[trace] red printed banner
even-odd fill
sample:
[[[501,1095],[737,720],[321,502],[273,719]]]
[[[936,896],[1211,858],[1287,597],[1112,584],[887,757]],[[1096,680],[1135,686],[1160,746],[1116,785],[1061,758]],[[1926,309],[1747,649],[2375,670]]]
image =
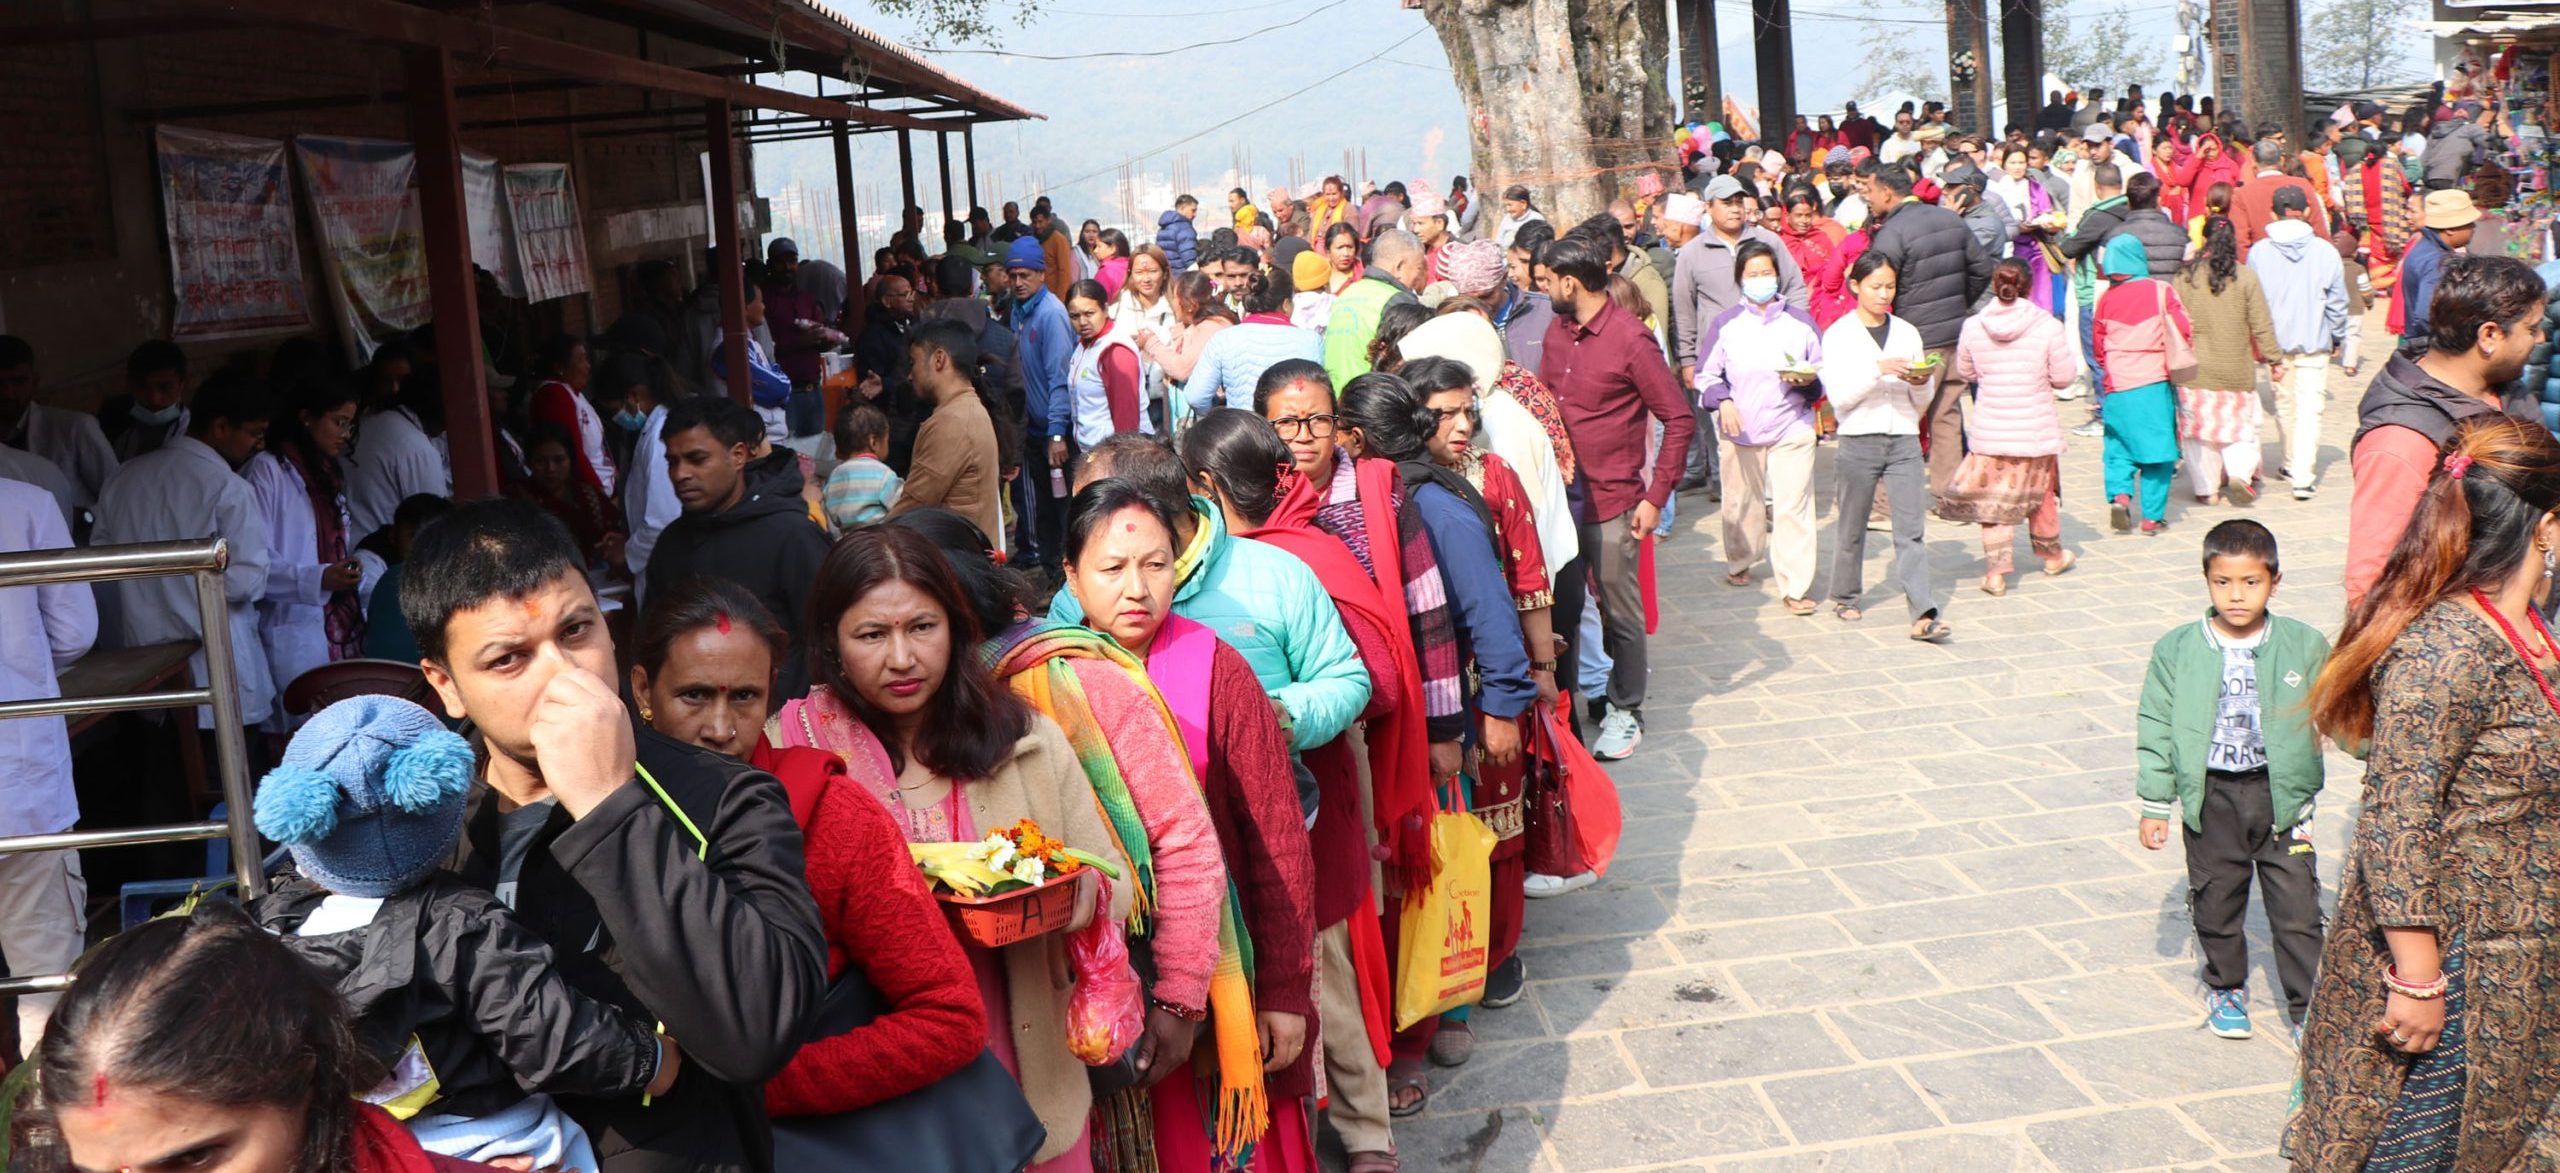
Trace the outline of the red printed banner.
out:
[[[171,335],[178,338],[214,339],[303,329],[312,320],[303,283],[283,142],[162,126],[154,129],[170,263],[172,304]]]
[[[431,304],[415,183],[416,159],[410,144],[370,139],[298,136],[294,144],[319,236],[333,300],[355,361],[363,362],[391,335],[420,327],[431,319]]]
[[[504,167],[504,184],[525,296],[534,303],[584,292],[591,288],[582,226],[567,164],[524,164]]]

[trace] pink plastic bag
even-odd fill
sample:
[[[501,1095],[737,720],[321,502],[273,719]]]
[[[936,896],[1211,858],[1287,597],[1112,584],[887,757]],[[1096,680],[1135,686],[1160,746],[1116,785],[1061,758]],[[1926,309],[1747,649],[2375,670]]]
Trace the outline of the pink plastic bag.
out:
[[[1085,927],[1070,934],[1067,942],[1069,962],[1075,981],[1068,1008],[1067,1041],[1073,1055],[1089,1066],[1103,1066],[1116,1060],[1135,1044],[1144,1029],[1144,988],[1132,965],[1121,928],[1106,915],[1096,915]]]

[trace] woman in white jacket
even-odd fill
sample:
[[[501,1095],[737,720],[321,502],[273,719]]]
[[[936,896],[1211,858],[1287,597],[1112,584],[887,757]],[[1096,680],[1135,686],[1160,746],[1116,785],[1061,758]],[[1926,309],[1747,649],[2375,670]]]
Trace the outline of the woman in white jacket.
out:
[[[354,554],[359,535],[351,534],[340,456],[355,424],[357,398],[351,385],[335,380],[315,380],[298,389],[271,424],[265,450],[251,459],[244,471],[266,529],[269,557],[264,589],[257,601],[260,640],[279,696],[302,673],[329,662],[362,655],[365,619],[361,603],[371,585]],[[270,732],[287,733],[291,725],[280,702],[266,725]]]
[[[1860,621],[1866,523],[1880,485],[1886,494],[1892,519],[1896,577],[1905,593],[1915,641],[1940,642],[1953,633],[1940,617],[1931,587],[1925,538],[1925,518],[1931,502],[1919,440],[1920,418],[1933,393],[1938,370],[1922,365],[1924,350],[1917,328],[1889,313],[1896,294],[1896,270],[1882,255],[1872,250],[1861,255],[1848,272],[1856,307],[1823,334],[1819,377],[1838,421],[1840,490],[1835,517],[1835,555],[1831,579],[1835,615],[1845,621]]]

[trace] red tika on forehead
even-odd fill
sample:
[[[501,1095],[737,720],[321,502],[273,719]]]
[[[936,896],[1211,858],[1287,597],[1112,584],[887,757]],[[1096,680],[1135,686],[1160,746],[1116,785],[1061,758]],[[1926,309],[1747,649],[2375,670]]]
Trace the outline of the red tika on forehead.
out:
[[[715,627],[718,634],[726,635],[731,632],[731,618],[726,612],[715,612]]]
[[[109,1080],[105,1074],[99,1073],[94,1077],[93,1090],[93,1108],[103,1109],[107,1104],[109,1096]]]

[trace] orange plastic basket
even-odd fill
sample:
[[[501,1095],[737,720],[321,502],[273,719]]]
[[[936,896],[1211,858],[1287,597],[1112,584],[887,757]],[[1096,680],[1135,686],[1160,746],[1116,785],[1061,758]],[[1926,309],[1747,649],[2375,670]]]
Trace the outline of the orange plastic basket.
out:
[[[936,892],[955,933],[963,939],[988,948],[998,948],[1068,928],[1073,915],[1075,875],[1055,877],[1042,884],[987,897],[966,897],[946,892]]]

